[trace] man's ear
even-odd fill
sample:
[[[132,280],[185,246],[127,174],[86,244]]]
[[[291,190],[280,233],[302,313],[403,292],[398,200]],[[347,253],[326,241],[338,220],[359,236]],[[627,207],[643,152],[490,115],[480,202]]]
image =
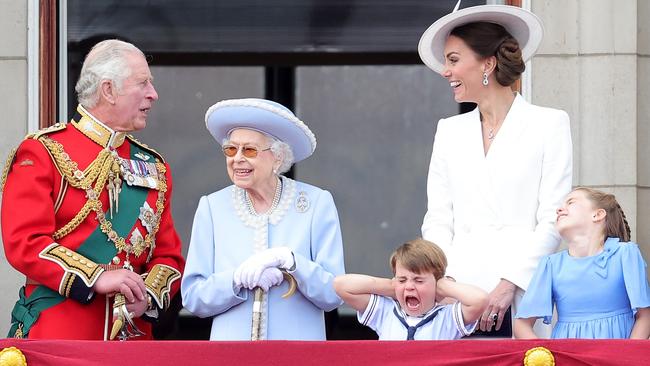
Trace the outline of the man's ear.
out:
[[[100,86],[100,98],[102,98],[106,100],[110,105],[115,104],[117,93],[112,81],[108,80],[102,80]]]

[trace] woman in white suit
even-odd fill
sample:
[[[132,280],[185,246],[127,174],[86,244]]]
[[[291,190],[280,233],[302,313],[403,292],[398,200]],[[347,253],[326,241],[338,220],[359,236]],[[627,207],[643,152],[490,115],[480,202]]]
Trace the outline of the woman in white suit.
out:
[[[524,62],[532,56],[541,41],[543,30],[541,22],[534,14],[515,6],[486,5],[457,10],[434,23],[423,35],[419,44],[419,53],[425,64],[448,80],[456,101],[477,103],[477,108],[467,113],[440,120],[437,127],[427,182],[428,208],[422,227],[422,237],[441,246],[449,259],[447,275],[461,282],[477,285],[489,293],[489,305],[481,317],[479,327],[483,331],[499,330],[510,306],[515,307],[524,292],[541,257],[556,250],[561,240],[554,228],[555,212],[563,198],[571,189],[572,167],[572,148],[568,115],[564,111],[531,105],[510,88],[525,69]]]

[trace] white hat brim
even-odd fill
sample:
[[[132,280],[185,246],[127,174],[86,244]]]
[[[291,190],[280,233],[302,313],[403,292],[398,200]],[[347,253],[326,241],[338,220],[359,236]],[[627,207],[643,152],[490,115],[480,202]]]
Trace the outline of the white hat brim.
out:
[[[315,137],[311,130],[288,109],[280,104],[265,99],[249,98],[220,101],[208,109],[205,116],[206,125],[211,134],[220,145],[232,130],[239,128],[246,128],[266,133],[288,144],[291,148],[294,155],[294,162],[300,161],[310,156],[315,149],[316,145]]]
[[[443,73],[445,62],[444,49],[448,36],[453,29],[464,24],[475,22],[489,22],[501,25],[517,40],[522,51],[522,57],[524,61],[529,60],[536,52],[542,40],[544,31],[541,20],[534,14],[522,8],[504,5],[482,5],[461,9],[444,16],[432,24],[423,34],[419,41],[418,50],[420,57],[426,66],[439,73]]]

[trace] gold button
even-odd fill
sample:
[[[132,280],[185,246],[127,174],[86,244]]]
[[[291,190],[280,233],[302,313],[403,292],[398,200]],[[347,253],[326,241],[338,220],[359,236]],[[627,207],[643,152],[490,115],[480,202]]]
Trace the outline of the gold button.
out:
[[[87,263],[88,262],[84,259],[81,259],[79,262],[83,265]]]

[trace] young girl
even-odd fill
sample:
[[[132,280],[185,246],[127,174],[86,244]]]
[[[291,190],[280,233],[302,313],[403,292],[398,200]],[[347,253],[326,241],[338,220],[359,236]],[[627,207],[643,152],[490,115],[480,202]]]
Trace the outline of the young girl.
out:
[[[585,338],[594,339],[617,338],[632,338],[647,339],[650,335],[650,292],[646,275],[646,266],[637,244],[630,242],[630,230],[623,211],[613,195],[589,188],[576,188],[566,198],[562,207],[557,210],[556,228],[568,246],[567,250],[544,257],[541,261],[522,300],[515,321],[515,337],[520,338],[535,338],[532,327],[539,317],[548,325],[553,314],[553,304],[557,309],[558,321],[553,330],[552,338]]]
[[[487,293],[476,287],[454,282],[444,277],[447,261],[443,251],[433,243],[422,239],[416,239],[400,246],[392,255],[390,261],[391,268],[395,276],[392,280],[357,274],[349,274],[336,277],[334,281],[334,287],[337,293],[345,302],[358,311],[359,321],[377,332],[380,340],[422,340],[457,339],[472,333],[479,317],[487,305]],[[461,301],[454,304],[444,305],[436,304],[435,298],[452,297]]]

